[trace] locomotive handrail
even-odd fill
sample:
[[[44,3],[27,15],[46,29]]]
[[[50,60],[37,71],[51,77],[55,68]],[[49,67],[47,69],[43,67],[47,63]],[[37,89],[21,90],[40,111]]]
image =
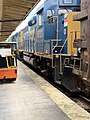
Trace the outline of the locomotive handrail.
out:
[[[70,32],[70,34],[74,34],[74,40],[77,39],[78,36],[77,36],[77,33],[80,33],[80,31],[72,31],[72,32]],[[75,64],[76,63],[76,60],[80,60],[80,67],[79,70],[81,69],[81,59],[78,59],[78,58],[74,58],[74,65],[73,66],[74,69],[76,65]],[[71,51],[72,51],[72,47],[71,47]],[[71,44],[72,44],[72,41],[71,41]],[[71,39],[72,40],[72,39]]]
[[[73,32],[80,32],[80,30],[75,31],[74,29],[72,32],[71,30],[71,34]]]
[[[55,68],[53,64],[53,53],[54,49],[58,46],[58,43],[56,43],[56,44],[52,49],[52,68]]]
[[[78,35],[80,34],[80,31],[72,31],[70,32],[71,35],[74,35],[74,38],[73,39],[75,40],[75,39],[78,39]],[[74,42],[74,41],[72,41],[72,38],[71,38],[71,46],[72,46],[72,42]],[[71,47],[71,51],[72,51],[72,47]],[[79,34],[78,33],[79,33]]]
[[[58,41],[55,39],[50,40],[53,42]],[[60,41],[62,40],[57,40]]]
[[[67,36],[66,40],[65,40],[63,45],[60,51],[60,74],[62,74],[62,54],[61,53],[68,39],[68,38]]]
[[[58,16],[52,16],[49,18],[47,19],[56,18],[57,19],[57,23],[55,24],[57,24],[57,28],[56,33],[57,33],[56,38],[56,45],[53,47],[52,52],[52,68],[55,68],[53,64],[53,53],[54,49],[58,46],[58,22],[59,24],[58,20]]]
[[[73,31],[69,33],[72,34],[74,33],[75,37],[74,39],[77,39],[77,33],[80,33],[80,31]]]
[[[60,74],[62,74],[62,51],[67,41],[69,36],[68,36],[64,42],[64,43],[60,51]],[[71,32],[70,33],[70,34],[75,33],[75,38],[74,38],[75,40],[77,36],[77,32],[81,32],[79,31],[73,31]]]

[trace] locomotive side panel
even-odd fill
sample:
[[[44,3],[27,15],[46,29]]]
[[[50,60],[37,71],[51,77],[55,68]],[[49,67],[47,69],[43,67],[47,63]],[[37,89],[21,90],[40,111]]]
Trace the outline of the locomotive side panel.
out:
[[[27,31],[23,30],[22,29],[23,38],[22,36],[20,41],[19,39],[19,54],[21,54],[20,57],[23,56],[22,58],[26,61],[31,64],[38,69],[51,79],[49,80],[52,81],[60,83],[66,84],[66,86],[69,90],[73,90],[72,89],[75,91],[77,88],[77,86],[74,87],[74,89],[73,89],[73,85],[70,84],[72,83],[76,83],[71,79],[72,77],[72,75],[71,74],[71,78],[64,82],[64,79],[62,80],[63,75],[65,75],[64,68],[66,64],[67,67],[69,63],[69,68],[73,66],[73,61],[74,55],[77,55],[77,50],[73,48],[73,45],[72,45],[74,37],[71,36],[71,38],[69,35],[73,29],[74,31],[77,26],[79,30],[79,24],[77,25],[72,22],[72,17],[73,13],[71,12],[75,12],[80,10],[80,0],[72,0],[69,2],[65,0],[47,0],[49,1],[44,1],[43,4],[38,4],[30,14],[30,20],[28,24],[29,29]],[[28,36],[29,35],[28,39],[24,36]],[[72,23],[73,25],[75,27],[72,27]],[[20,35],[17,36],[20,37]],[[70,69],[71,71],[73,70],[71,69]],[[21,40],[21,44],[20,42]],[[23,46],[22,44],[23,42]]]

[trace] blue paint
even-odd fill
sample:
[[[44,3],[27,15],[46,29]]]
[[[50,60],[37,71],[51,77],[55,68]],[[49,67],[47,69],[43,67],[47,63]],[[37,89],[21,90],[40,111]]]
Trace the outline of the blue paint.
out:
[[[25,32],[23,33],[24,37],[24,41],[25,41],[29,41],[29,50],[43,53],[47,53],[48,50],[48,54],[51,53],[52,47],[56,45],[56,42],[51,42],[51,40],[56,39],[57,39],[57,31],[56,33],[57,27],[57,18],[59,22],[58,25],[58,37],[59,43],[58,41],[58,46],[62,46],[67,38],[68,28],[68,26],[65,26],[64,23],[65,18],[65,14],[58,15],[58,10],[60,9],[64,11],[66,10],[68,15],[68,11],[77,11],[80,7],[80,0],[43,0],[43,3],[41,0],[38,4],[31,12],[28,17],[30,18],[28,25],[29,25],[29,32],[23,30],[21,30]],[[62,51],[62,54],[66,54],[68,53],[67,48],[68,43],[66,43]],[[35,29],[34,41],[31,40],[30,31],[34,30],[32,29]],[[47,11],[51,12],[48,10],[51,10],[52,15],[54,18],[55,19],[51,19],[49,15],[47,20]],[[60,48],[56,48],[54,52],[55,54],[60,54]],[[40,27],[39,22],[39,15],[43,16],[42,17],[42,24]],[[20,42],[20,38],[19,32],[17,36],[14,37],[18,39],[18,42]],[[25,42],[25,46],[28,44]],[[47,46],[48,44],[48,48]],[[51,22],[52,21],[54,22]],[[49,43],[46,43],[47,42]],[[57,50],[57,53],[56,52]]]

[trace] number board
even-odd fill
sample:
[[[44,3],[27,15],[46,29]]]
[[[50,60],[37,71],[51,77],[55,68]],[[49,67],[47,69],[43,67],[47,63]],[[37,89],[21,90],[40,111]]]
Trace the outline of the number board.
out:
[[[63,0],[63,3],[66,4],[72,4],[73,2],[73,0]]]

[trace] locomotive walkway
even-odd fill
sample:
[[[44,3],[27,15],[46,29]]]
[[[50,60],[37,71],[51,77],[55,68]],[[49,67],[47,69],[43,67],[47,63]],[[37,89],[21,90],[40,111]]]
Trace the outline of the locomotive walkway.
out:
[[[0,120],[71,120],[69,119],[76,120],[90,120],[90,114],[88,113],[80,107],[73,102],[62,93],[55,88],[42,78],[35,73],[22,63],[20,62],[18,62],[18,77],[16,82],[10,83],[6,83],[0,84]]]

